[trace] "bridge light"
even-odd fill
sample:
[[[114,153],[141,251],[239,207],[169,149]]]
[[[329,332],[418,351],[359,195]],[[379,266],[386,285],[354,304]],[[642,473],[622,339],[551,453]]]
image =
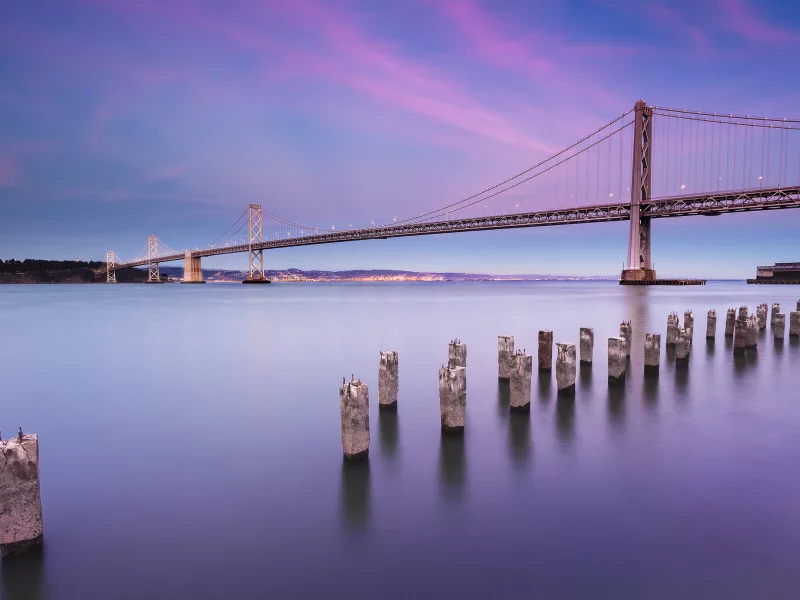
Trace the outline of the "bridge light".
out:
[[[686,186],[684,185],[686,184],[682,184],[680,187],[681,190],[684,190]]]
[[[758,179],[761,180],[762,180],[762,176],[759,176]]]

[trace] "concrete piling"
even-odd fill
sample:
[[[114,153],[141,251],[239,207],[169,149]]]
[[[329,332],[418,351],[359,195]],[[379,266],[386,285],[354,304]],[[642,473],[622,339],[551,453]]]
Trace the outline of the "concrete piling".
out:
[[[644,372],[647,374],[658,374],[660,367],[660,334],[647,333],[645,337],[644,368]]]
[[[773,321],[772,326],[774,334],[774,339],[778,339],[783,340],[785,335],[786,324],[785,319],[785,314],[780,312],[772,314]]]
[[[717,314],[715,309],[710,309],[707,314],[707,322],[706,339],[714,339],[716,335]]]
[[[580,363],[583,365],[591,365],[593,360],[594,333],[592,328],[580,328]]]
[[[369,413],[369,396],[367,384],[354,378],[349,382],[344,382],[340,389],[341,436],[344,454],[344,458],[351,461],[366,460],[368,457],[370,442]]]
[[[626,355],[626,341],[620,337],[608,339],[608,376],[609,384],[619,384],[624,383],[626,375],[627,358]]]
[[[773,326],[775,325],[775,318],[776,314],[780,313],[781,309],[781,308],[779,303],[773,303],[771,307],[771,312],[770,325]]]
[[[766,328],[768,307],[766,304],[761,304],[757,306],[756,315],[758,328],[762,329]]]
[[[556,374],[558,395],[574,395],[575,391],[576,373],[577,369],[576,358],[576,348],[574,344],[567,344],[557,343]]]
[[[758,341],[759,323],[757,316],[751,315],[747,318],[746,348],[757,348]]]
[[[673,312],[668,315],[667,326],[666,347],[674,347],[677,342],[679,323],[679,318],[677,313]]]
[[[463,433],[465,420],[466,400],[466,368],[459,366],[443,366],[439,372],[439,387],[441,426],[443,432],[455,434]]]
[[[725,337],[732,337],[734,334],[735,323],[736,317],[736,312],[735,308],[729,308],[727,311],[725,329]]]
[[[626,343],[626,357],[630,358],[631,353],[632,337],[632,327],[630,321],[623,321],[620,325],[620,333],[619,337],[625,339]]]
[[[539,370],[552,370],[552,365],[553,332],[549,330],[541,330],[538,335],[538,366]]]
[[[796,305],[797,312],[800,312],[800,300],[797,301],[797,307]]]
[[[23,434],[20,429],[20,434],[7,441],[0,441],[0,556],[6,557],[22,553],[41,544],[43,533],[42,511],[40,491],[39,466],[38,435],[32,434]]]
[[[748,314],[748,307],[746,306],[740,306],[738,310],[738,318],[743,318],[746,320],[749,315]]]
[[[450,342],[448,352],[448,366],[453,367],[462,367],[466,368],[467,364],[467,348],[466,344],[457,339]]]
[[[741,316],[735,320],[735,328],[733,346],[733,350],[734,354],[743,354],[747,345],[747,318],[742,318]]]
[[[688,333],[688,336],[690,340],[693,338],[694,324],[694,315],[691,310],[687,310],[684,314],[684,329],[686,329]]]
[[[790,321],[789,336],[800,336],[800,310],[790,313]]]
[[[378,379],[379,389],[379,409],[396,408],[399,388],[398,355],[397,351],[380,351],[380,358]]]
[[[514,367],[514,336],[498,336],[498,378],[506,380],[510,379],[512,371]]]
[[[678,329],[678,337],[676,345],[676,364],[681,365],[688,364],[691,348],[691,330],[685,327]]]
[[[518,351],[512,357],[512,366],[510,374],[510,410],[515,411],[530,411],[532,368],[532,356],[524,354],[524,351]]]

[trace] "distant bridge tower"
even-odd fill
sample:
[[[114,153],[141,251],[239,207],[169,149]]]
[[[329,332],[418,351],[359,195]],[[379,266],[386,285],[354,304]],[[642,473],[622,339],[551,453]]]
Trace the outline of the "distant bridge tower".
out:
[[[249,273],[247,279],[242,283],[271,283],[264,275],[264,270],[263,249],[257,248],[255,250],[253,246],[262,242],[262,206],[259,204],[249,204],[248,211],[249,239]]]
[[[153,234],[148,235],[148,240],[147,244],[148,248],[148,282],[161,282],[160,276],[159,263],[154,261],[159,255],[159,241],[157,235]]]
[[[641,205],[649,204],[651,196],[652,134],[652,108],[648,107],[644,101],[640,100],[635,104],[634,140],[630,216],[629,244],[626,266],[621,275],[621,282],[632,281],[655,280],[656,274],[651,262],[651,217],[641,217],[640,213]]]
[[[113,250],[109,250],[106,255],[107,271],[107,283],[117,283],[116,276],[116,271],[114,268],[116,263],[116,259],[115,254]]]

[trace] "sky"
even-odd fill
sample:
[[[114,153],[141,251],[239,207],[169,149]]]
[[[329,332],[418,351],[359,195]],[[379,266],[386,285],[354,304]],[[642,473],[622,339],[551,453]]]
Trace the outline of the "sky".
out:
[[[107,249],[131,259],[152,232],[174,249],[198,247],[220,236],[251,201],[290,220],[323,228],[370,225],[413,216],[467,196],[527,168],[628,111],[640,97],[652,105],[748,115],[800,118],[800,4],[791,1],[713,0],[686,2],[480,0],[316,0],[220,2],[173,0],[85,0],[53,2],[11,0],[0,4],[0,258],[104,259]],[[443,235],[267,251],[267,268],[392,268],[429,271],[616,275],[627,250],[627,222]],[[653,256],[659,276],[752,277],[757,264],[800,260],[800,210],[653,221]],[[245,253],[204,259],[203,268],[247,268]]]

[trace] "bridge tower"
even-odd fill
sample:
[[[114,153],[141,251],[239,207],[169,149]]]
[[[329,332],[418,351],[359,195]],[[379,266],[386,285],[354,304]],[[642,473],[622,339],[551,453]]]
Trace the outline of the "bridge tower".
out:
[[[159,243],[157,235],[151,233],[148,237],[148,283],[160,283],[161,281],[160,276],[159,263],[153,260],[159,257]]]
[[[252,247],[263,242],[262,213],[262,206],[259,204],[249,204],[248,211],[249,241],[249,272],[248,276],[242,283],[271,283],[264,275],[263,249]]]
[[[116,262],[115,254],[113,250],[109,250],[106,255],[107,271],[107,283],[117,283],[116,276],[116,270],[112,270],[115,266]]]
[[[635,106],[633,161],[630,215],[629,244],[626,266],[621,275],[621,283],[637,281],[648,281],[656,279],[656,273],[652,266],[651,253],[651,230],[650,217],[640,215],[641,206],[649,203],[651,196],[652,134],[652,108],[648,107],[644,101],[639,100]]]

